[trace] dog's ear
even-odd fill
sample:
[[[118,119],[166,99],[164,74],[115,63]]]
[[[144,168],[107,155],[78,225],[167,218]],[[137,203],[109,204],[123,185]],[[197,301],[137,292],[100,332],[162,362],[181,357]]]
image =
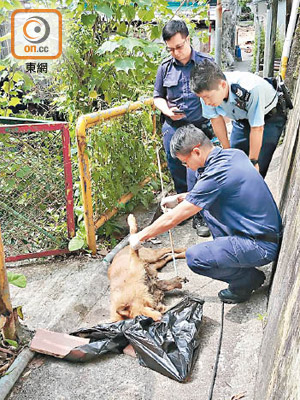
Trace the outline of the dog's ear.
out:
[[[130,311],[131,305],[128,303],[123,303],[118,307],[116,311],[121,317],[130,318]]]

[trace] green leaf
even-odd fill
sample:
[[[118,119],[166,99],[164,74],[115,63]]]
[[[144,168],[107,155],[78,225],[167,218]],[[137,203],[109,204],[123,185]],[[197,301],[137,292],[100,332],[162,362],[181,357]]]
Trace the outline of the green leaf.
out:
[[[91,91],[89,95],[90,98],[95,99],[97,98],[97,93],[94,89],[94,91]]]
[[[122,40],[121,39],[120,44],[126,48],[130,51],[132,51],[134,47],[143,47],[144,45],[144,41],[139,39],[133,38],[126,38]]]
[[[26,90],[30,89],[34,84],[33,81],[27,74],[20,71],[18,71],[18,73],[22,78],[23,82],[24,80],[23,88]]]
[[[159,27],[160,26],[154,26],[151,31],[151,36],[150,36],[152,40],[157,39],[159,39],[161,35],[161,31]]]
[[[6,342],[11,346],[16,347],[14,348],[18,348],[18,343],[16,341],[9,339],[5,339],[5,343]]]
[[[12,79],[13,79],[14,82],[17,82],[21,80],[25,80],[23,78],[23,73],[22,73],[18,71],[16,71],[13,75]]]
[[[22,306],[18,306],[16,307],[17,315],[18,315],[20,319],[24,320],[23,309],[22,311]]]
[[[127,29],[127,27],[124,21],[117,27],[117,32],[120,34],[125,33]]]
[[[105,15],[108,19],[112,18],[113,14],[113,10],[106,4],[102,4],[104,5],[96,5],[95,8],[96,11]]]
[[[98,53],[100,55],[105,53],[106,52],[112,52],[117,48],[121,46],[121,43],[116,41],[105,41],[97,51],[97,55]]]
[[[72,238],[68,245],[69,252],[70,251],[75,251],[81,249],[84,245],[84,240],[80,238],[75,237],[73,238]]]
[[[16,106],[16,105],[21,103],[21,100],[17,97],[12,97],[9,102],[9,106]]]
[[[22,9],[24,7],[21,1],[17,0],[12,0],[12,4],[14,5],[15,9]]]
[[[10,1],[4,1],[6,0],[0,2],[0,7],[1,9],[5,8],[3,9],[10,11],[15,9],[14,3],[13,5]],[[24,7],[19,7],[22,8]]]
[[[4,81],[3,88],[3,89],[5,93],[9,93],[9,92],[13,87],[14,86],[13,82],[6,81],[5,83]]]
[[[124,14],[125,12],[126,17],[129,21],[133,20],[135,18],[136,10],[134,6],[124,6],[123,8]]]
[[[83,24],[83,25],[88,26],[93,26],[93,24],[94,24],[97,17],[95,14],[92,14],[88,15],[84,14],[85,15],[81,15],[81,20]]]
[[[29,175],[31,171],[31,168],[27,166],[26,166],[22,168],[16,173],[16,177],[21,178],[23,178]]]
[[[141,6],[151,6],[151,2],[152,4],[151,0],[137,0],[136,2],[139,6],[143,7]]]
[[[22,274],[17,274],[10,271],[7,271],[7,274],[8,282],[13,285],[21,288],[25,288],[27,284],[27,280],[25,276]]]
[[[117,71],[121,70],[126,72],[127,74],[130,68],[131,69],[135,69],[135,60],[131,58],[127,57],[126,57],[122,59],[117,59],[114,63],[114,65]]]
[[[142,9],[143,10],[139,10],[138,15],[141,20],[146,22],[151,21],[153,20],[155,16],[154,11],[153,9],[148,10]]]
[[[143,49],[143,51],[147,54],[152,53],[150,54],[161,51],[161,46],[159,44],[155,43],[150,43],[146,45],[145,45]]]

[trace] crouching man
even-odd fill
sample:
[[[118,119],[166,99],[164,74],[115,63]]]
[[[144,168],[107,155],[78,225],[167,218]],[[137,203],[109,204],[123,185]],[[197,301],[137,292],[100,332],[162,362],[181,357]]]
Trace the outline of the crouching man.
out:
[[[223,149],[213,146],[210,141],[201,130],[192,125],[188,125],[177,129],[171,140],[171,153],[173,157],[177,157],[183,164],[195,171],[201,170],[198,181],[190,192],[167,197],[163,199],[162,206],[171,209],[149,226],[130,237],[130,244],[133,249],[138,249],[145,240],[160,234],[174,227],[184,220],[201,211],[212,233],[214,240],[191,246],[186,252],[187,264],[195,273],[229,283],[228,288],[220,291],[218,295],[221,301],[228,303],[238,303],[246,301],[250,298],[252,292],[260,287],[265,279],[265,274],[256,268],[267,264],[276,259],[280,245],[282,226],[281,217],[272,195],[262,177],[251,163],[245,153],[237,149]]]

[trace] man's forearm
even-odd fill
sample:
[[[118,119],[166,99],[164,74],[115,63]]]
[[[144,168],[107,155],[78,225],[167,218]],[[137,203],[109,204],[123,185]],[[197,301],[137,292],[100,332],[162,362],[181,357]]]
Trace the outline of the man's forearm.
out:
[[[218,116],[217,118],[212,118],[211,121],[212,126],[215,134],[221,143],[222,147],[225,149],[230,148],[230,144],[228,138],[227,130],[225,122],[222,116]]]
[[[139,236],[139,240],[143,242],[151,238],[161,234],[171,229],[175,226],[177,225],[177,219],[174,215],[174,210],[171,210],[171,211],[165,214],[160,217],[154,223],[140,231],[138,234]]]
[[[263,134],[264,126],[259,126],[261,127],[251,127],[250,134],[250,141],[249,154],[249,158],[257,160],[259,158],[259,154],[261,149],[263,138]]]
[[[194,215],[202,209],[197,207],[191,203],[184,201],[178,205],[158,218],[158,219],[149,226],[138,232],[138,236],[140,241],[144,241],[150,239],[148,238],[154,237],[171,229],[177,225],[184,220]]]
[[[155,107],[161,111],[164,114],[168,116],[169,116],[170,112],[170,110],[167,103],[166,99],[160,97],[156,97],[155,99],[154,97],[154,103]]]

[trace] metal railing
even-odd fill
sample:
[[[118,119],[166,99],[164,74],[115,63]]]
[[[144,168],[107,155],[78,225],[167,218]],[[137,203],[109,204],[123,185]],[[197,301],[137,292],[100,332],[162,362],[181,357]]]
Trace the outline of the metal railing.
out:
[[[108,210],[94,221],[94,214],[92,194],[92,181],[91,177],[89,153],[87,150],[87,144],[88,140],[87,135],[87,129],[101,124],[110,119],[122,116],[126,114],[134,111],[143,109],[146,106],[153,106],[153,99],[151,98],[141,101],[140,101],[109,109],[82,116],[77,120],[76,131],[79,166],[81,185],[84,213],[84,220],[88,246],[94,255],[96,252],[96,230],[110,218],[117,213],[118,209],[117,205],[112,210]],[[119,199],[119,203],[125,203],[133,197],[133,193],[127,193]],[[146,178],[139,183],[140,187],[144,186],[151,178]],[[155,134],[156,130],[155,115],[153,113],[153,131]]]
[[[6,262],[66,253],[67,249],[67,239],[75,236],[75,230],[73,206],[73,193],[72,174],[70,154],[70,141],[68,124],[59,122],[40,122],[19,120],[9,120],[10,125],[0,125],[0,177],[1,181],[0,202],[0,219],[4,234],[3,238]]]

